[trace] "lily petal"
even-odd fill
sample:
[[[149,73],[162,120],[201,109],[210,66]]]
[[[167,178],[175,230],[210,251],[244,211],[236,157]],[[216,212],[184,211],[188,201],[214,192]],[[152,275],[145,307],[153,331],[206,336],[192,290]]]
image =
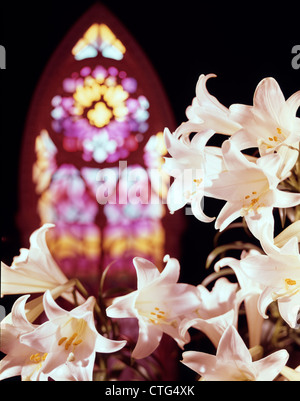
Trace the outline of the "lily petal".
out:
[[[136,318],[137,316],[135,310],[133,306],[135,303],[138,294],[135,292],[118,298],[114,299],[112,305],[107,308],[106,311],[108,317],[113,318]]]
[[[254,95],[254,106],[260,109],[263,114],[269,115],[272,119],[277,120],[282,108],[285,103],[285,98],[282,92],[280,87],[277,82],[274,78],[264,78],[259,84]]]
[[[190,121],[201,122],[202,130],[211,129],[220,134],[231,135],[241,128],[239,124],[232,120],[228,109],[223,105],[213,96],[207,90],[206,84],[209,78],[216,77],[215,73],[206,75],[202,74],[199,78],[196,88],[196,97],[191,106],[187,108],[186,114]]]
[[[234,203],[231,203],[227,202],[225,206],[222,209],[218,216],[215,224],[215,228],[220,230],[221,231],[223,230],[231,223],[241,215],[241,212],[238,204]]]
[[[136,359],[142,359],[150,355],[155,351],[159,344],[161,340],[163,333],[159,328],[154,325],[149,325],[145,324],[142,320],[139,320],[139,335],[137,343],[135,348],[131,356]]]
[[[160,275],[159,271],[153,263],[145,259],[140,257],[137,257],[133,259],[133,263],[137,273],[138,289],[142,288],[146,286],[159,277]]]
[[[292,115],[296,115],[297,112],[300,106],[300,91],[298,91],[288,98],[286,102],[286,107]]]
[[[281,317],[288,323],[291,328],[295,329],[299,326],[300,306],[300,294],[298,291],[298,294],[297,294],[292,297],[286,298],[282,298],[278,300],[278,306]]]
[[[236,360],[240,360],[247,364],[252,364],[252,358],[250,353],[244,342],[241,338],[237,331],[233,326],[229,326],[226,330],[219,344],[217,352],[217,357],[221,357],[224,361],[232,359],[232,355],[235,355]]]
[[[274,291],[272,288],[268,287],[262,292],[262,293],[258,301],[258,308],[262,316],[266,319],[268,318],[266,312],[269,306],[274,300],[272,294],[273,296]]]
[[[188,351],[183,354],[183,358],[182,363],[199,374],[201,376],[205,375],[205,377],[210,376],[214,377],[214,375],[216,368],[216,357],[213,355],[208,354],[201,352]]]
[[[271,381],[278,376],[288,361],[289,355],[286,350],[280,350],[270,355],[265,358],[258,361],[254,362],[255,368],[259,373],[258,373],[256,381]]]
[[[127,341],[114,341],[106,338],[99,334],[96,338],[95,349],[96,352],[101,353],[114,353],[120,351],[127,343]]]

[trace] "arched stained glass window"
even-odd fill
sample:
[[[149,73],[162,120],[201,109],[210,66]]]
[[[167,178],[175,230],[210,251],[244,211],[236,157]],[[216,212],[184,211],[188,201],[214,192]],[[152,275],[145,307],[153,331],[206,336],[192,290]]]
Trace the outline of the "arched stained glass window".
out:
[[[25,130],[23,146],[20,195],[21,199],[20,223],[24,242],[36,228],[44,223],[55,223],[55,228],[49,232],[48,242],[52,253],[67,275],[80,277],[87,284],[97,283],[98,272],[114,261],[114,272],[110,279],[119,286],[135,285],[135,277],[131,273],[133,256],[141,256],[151,260],[159,266],[166,252],[178,257],[177,234],[181,228],[178,219],[170,219],[172,234],[168,235],[166,231],[168,216],[164,200],[167,192],[168,182],[161,169],[166,150],[164,146],[162,132],[165,127],[174,128],[173,116],[164,92],[152,67],[136,42],[115,17],[101,5],[95,5],[79,20],[67,35],[51,58],[41,78],[33,98]]]

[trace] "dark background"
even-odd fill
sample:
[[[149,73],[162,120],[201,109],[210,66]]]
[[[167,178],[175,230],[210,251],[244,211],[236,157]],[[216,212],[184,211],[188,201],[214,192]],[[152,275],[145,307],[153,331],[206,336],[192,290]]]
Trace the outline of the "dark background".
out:
[[[299,90],[300,71],[292,68],[292,48],[300,43],[299,26],[299,8],[295,2],[272,2],[268,5],[254,2],[170,1],[102,0],[103,4],[120,20],[141,46],[156,70],[170,101],[178,125],[186,120],[185,111],[195,95],[195,87],[200,74],[216,73],[219,78],[209,81],[208,88],[228,108],[232,103],[252,104],[254,91],[260,80],[270,75],[277,79],[286,97]],[[22,135],[31,98],[40,77],[53,52],[75,22],[96,1],[92,0],[72,1],[67,0],[29,1],[23,2],[11,0],[5,4],[1,1],[1,27],[0,44],[5,46],[7,55],[7,69],[0,71],[1,87],[1,259],[8,264],[19,251],[18,229],[16,219],[18,208],[18,186],[19,154],[22,144]],[[182,263],[184,267],[183,280],[199,284],[206,256],[212,249],[212,242],[215,232],[213,226],[200,223],[192,216],[186,216],[187,229],[183,236]],[[209,209],[214,208],[213,202]]]

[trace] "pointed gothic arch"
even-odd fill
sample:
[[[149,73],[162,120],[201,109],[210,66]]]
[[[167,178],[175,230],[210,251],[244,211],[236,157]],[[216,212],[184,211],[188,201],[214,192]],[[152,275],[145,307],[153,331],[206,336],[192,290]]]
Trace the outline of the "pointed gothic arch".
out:
[[[52,56],[41,77],[31,102],[23,138],[20,177],[20,204],[19,223],[24,245],[35,228],[48,221],[57,225],[49,234],[49,246],[53,254],[67,274],[80,277],[91,283],[95,282],[99,274],[111,261],[115,262],[115,280],[126,285],[131,280],[128,268],[134,256],[144,256],[161,266],[163,256],[168,253],[179,257],[178,236],[181,231],[180,215],[169,220],[165,202],[167,179],[159,172],[166,150],[163,144],[162,132],[165,127],[175,129],[175,122],[168,100],[157,75],[141,48],[122,24],[102,5],[96,4],[83,15],[68,33]],[[109,198],[105,205],[98,196],[104,183],[116,199]],[[137,202],[126,202],[130,191],[139,198]],[[141,192],[147,193],[147,200],[141,198]],[[123,196],[127,197],[125,202],[119,202]],[[170,230],[173,235],[167,235],[166,230]],[[124,196],[125,185],[128,191]]]

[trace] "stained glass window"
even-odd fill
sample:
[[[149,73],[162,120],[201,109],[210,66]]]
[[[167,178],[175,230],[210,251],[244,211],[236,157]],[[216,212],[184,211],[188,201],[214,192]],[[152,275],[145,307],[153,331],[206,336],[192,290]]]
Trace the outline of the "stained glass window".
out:
[[[166,150],[164,146],[162,132],[165,126],[174,127],[173,116],[163,90],[152,67],[135,41],[115,17],[102,6],[96,5],[83,16],[68,34],[51,58],[34,95],[24,136],[21,182],[21,213],[24,241],[36,227],[44,223],[54,223],[56,228],[49,232],[48,241],[51,251],[67,275],[79,277],[92,287],[98,283],[99,272],[112,262],[113,266],[110,284],[126,287],[135,285],[135,276],[132,265],[132,257],[137,256],[145,257],[160,266],[164,255],[169,252],[176,257],[176,232],[172,226],[172,238],[166,233],[166,214],[165,200],[169,183],[161,168]]]

